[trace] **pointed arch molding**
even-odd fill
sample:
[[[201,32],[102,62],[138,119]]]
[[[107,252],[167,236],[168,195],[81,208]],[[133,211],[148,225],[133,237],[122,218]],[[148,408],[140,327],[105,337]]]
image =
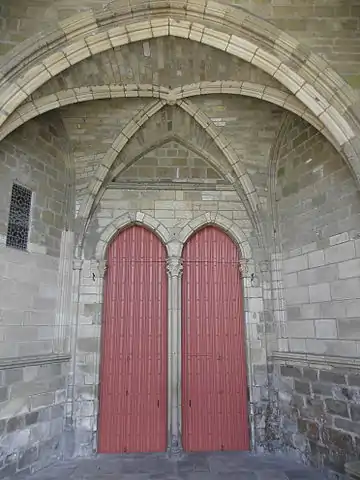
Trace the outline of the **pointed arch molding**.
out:
[[[222,94],[239,95],[256,98],[279,106],[302,117],[323,134],[339,151],[340,147],[329,131],[315,115],[301,102],[293,94],[262,84],[246,81],[206,81],[185,85],[172,89],[160,85],[138,84],[114,84],[77,87],[61,91],[35,99],[30,100],[19,106],[0,128],[0,141],[21,125],[39,115],[61,107],[94,100],[118,98],[155,98],[164,100],[169,104],[195,96],[214,94]]]
[[[231,220],[218,213],[211,212],[207,212],[192,219],[181,229],[178,235],[174,238],[166,227],[158,220],[146,213],[139,211],[138,212],[128,213],[118,216],[108,225],[103,229],[96,247],[95,256],[96,260],[101,261],[106,259],[107,248],[119,231],[132,225],[141,225],[146,227],[159,237],[159,238],[166,247],[168,255],[180,257],[182,252],[183,247],[189,238],[199,230],[204,227],[212,225],[220,228],[229,235],[239,248],[241,252],[241,258],[247,262],[252,262],[252,251],[246,233],[235,223]]]
[[[128,213],[121,215],[113,220],[109,225],[105,227],[100,236],[100,239],[96,247],[96,259],[100,261],[105,260],[107,248],[118,232],[127,227],[133,225],[141,225],[146,227],[159,237],[159,238],[165,246],[171,241],[171,237],[170,233],[164,225],[156,219],[146,213],[140,212],[133,213]]]
[[[286,87],[320,119],[341,146],[354,172],[360,177],[357,154],[360,148],[354,140],[359,130],[359,121],[353,107],[358,100],[356,93],[324,60],[312,53],[292,37],[265,21],[243,10],[214,2],[201,3],[187,0],[156,0],[151,2],[140,0],[131,0],[125,5],[118,0],[102,10],[85,12],[58,23],[57,31],[39,34],[27,40],[5,55],[2,61],[0,83],[0,124],[39,87],[55,75],[90,56],[115,47],[156,37],[171,36],[186,38],[215,47],[251,63],[271,75]],[[301,65],[297,71],[289,65]]]
[[[152,151],[165,145],[165,144],[173,141],[178,143],[200,157],[212,167],[227,180],[231,183],[233,181],[228,174],[229,172],[220,166],[218,160],[203,148],[199,146],[188,138],[186,138],[176,133],[162,135],[155,140],[141,145],[141,149],[139,149],[130,156],[129,160],[126,164],[122,163],[118,166],[113,168],[109,177],[109,182],[111,182],[129,167],[142,157]]]
[[[111,170],[118,156],[125,146],[135,134],[147,121],[167,104],[164,100],[158,100],[151,103],[136,113],[133,117],[119,134],[105,155],[101,164],[98,168],[93,179],[89,184],[87,192],[84,196],[78,212],[78,223],[81,229],[81,234],[79,238],[79,247],[82,242],[88,223],[91,219],[91,215],[106,187],[107,182],[111,174]],[[176,103],[181,109],[194,119],[196,123],[200,126],[213,141],[223,154],[234,173],[234,177],[229,173],[224,172],[229,181],[234,184],[243,200],[251,220],[255,228],[260,228],[261,223],[259,219],[260,201],[254,186],[241,161],[236,152],[226,138],[214,124],[208,116],[188,100],[182,100]],[[221,166],[216,162],[218,170],[222,171]],[[121,173],[118,168],[117,174]],[[123,169],[128,165],[124,164]]]
[[[277,227],[278,223],[278,213],[276,199],[276,194],[277,174],[279,159],[280,150],[284,139],[287,133],[293,117],[287,111],[283,116],[275,141],[272,146],[269,157],[268,180],[268,194],[269,202],[272,213],[273,224]]]
[[[221,228],[225,233],[229,235],[239,248],[241,252],[241,258],[248,262],[252,259],[252,253],[248,238],[245,233],[236,223],[220,214],[215,212],[207,212],[189,221],[181,230],[178,236],[179,241],[183,246],[188,241],[190,237],[203,227],[212,225]]]

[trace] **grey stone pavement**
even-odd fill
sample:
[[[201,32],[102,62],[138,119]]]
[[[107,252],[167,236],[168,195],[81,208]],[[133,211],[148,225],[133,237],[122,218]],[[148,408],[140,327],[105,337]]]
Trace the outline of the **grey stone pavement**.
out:
[[[270,455],[258,455],[245,452],[229,453],[194,454],[188,454],[177,460],[167,458],[165,454],[135,455],[101,455],[88,459],[78,459],[73,461],[60,463],[42,470],[31,476],[25,477],[29,480],[178,480],[324,480],[325,478],[320,472],[306,467],[290,458]]]

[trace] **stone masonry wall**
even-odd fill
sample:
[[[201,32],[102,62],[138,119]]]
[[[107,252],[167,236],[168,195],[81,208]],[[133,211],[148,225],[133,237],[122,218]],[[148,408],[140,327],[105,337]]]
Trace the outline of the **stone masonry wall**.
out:
[[[196,43],[186,38],[161,37],[142,42],[136,42],[114,48],[110,51],[99,53],[80,62],[52,78],[32,94],[32,98],[42,97],[56,92],[86,85],[123,84],[150,84],[161,85],[172,89],[197,82],[226,80],[253,82],[277,88],[281,90],[286,90],[278,81],[257,67],[234,56],[207,45]]]
[[[138,160],[125,171],[118,179],[125,179],[129,181],[168,182],[193,182],[217,184],[223,184],[228,182],[213,168],[202,159],[202,158],[176,142],[168,142],[162,146],[148,153]]]
[[[65,317],[59,314],[65,308],[60,293],[63,288],[63,269],[67,270],[71,258],[64,256],[63,236],[72,225],[73,205],[72,181],[69,160],[69,147],[65,130],[57,114],[48,114],[28,123],[1,142],[0,147],[0,479],[19,470],[37,469],[55,459],[61,450],[59,444],[63,428],[63,415],[67,378],[67,365],[53,362],[66,362],[63,349],[65,330],[59,322],[65,321]],[[32,202],[28,250],[24,251],[5,246],[12,182],[17,182],[32,190]]]
[[[44,363],[40,365],[27,365],[21,362],[0,366],[0,478],[12,477],[17,472],[30,473],[42,468],[62,456],[62,437],[64,422],[64,412],[66,396],[66,387],[68,367],[67,363]]]
[[[0,266],[0,315],[2,320],[0,329],[1,357],[34,355],[53,352],[54,329],[61,236],[67,217],[67,198],[69,191],[67,184],[67,147],[62,126],[58,122],[56,117],[49,115],[30,122],[0,143]],[[5,247],[12,184],[16,181],[33,191],[28,252]]]
[[[340,0],[310,0],[306,2],[302,0],[288,0],[276,1],[250,0],[245,3],[238,0],[220,0],[221,2],[248,9],[252,13],[270,21],[279,28],[289,33],[321,55],[327,58],[335,69],[341,74],[355,87],[359,87],[359,27],[359,4],[357,0],[344,2]],[[0,14],[0,22],[1,53],[5,53],[19,43],[37,32],[53,28],[57,21],[62,20],[85,10],[92,8],[101,10],[106,2],[102,0],[84,0],[77,2],[66,0],[48,0],[40,3],[35,0],[22,0],[15,2],[6,2],[1,5]]]
[[[182,185],[180,189],[169,188],[160,190],[155,189],[147,190],[145,184],[139,184],[137,188],[124,185],[120,188],[112,187],[106,191],[89,227],[84,248],[85,258],[82,268],[80,282],[80,301],[76,360],[75,393],[76,404],[75,408],[76,442],[77,454],[86,455],[96,449],[96,432],[97,428],[101,317],[102,298],[101,281],[97,268],[96,247],[104,230],[117,218],[128,213],[132,214],[139,212],[147,214],[170,230],[171,238],[175,239],[184,226],[194,219],[202,217],[206,212],[216,212],[220,215],[235,222],[243,231],[250,244],[255,246],[253,251],[256,259],[256,247],[247,213],[235,192],[220,186],[213,191]],[[247,289],[245,295],[245,319],[246,323],[248,360],[251,370],[251,376],[248,380],[250,387],[252,404],[248,409],[256,412],[255,424],[256,440],[260,447],[264,439],[264,418],[267,401],[267,381],[265,323],[262,289],[260,283],[258,287]],[[245,275],[244,281],[246,285],[251,285],[250,279]]]
[[[281,365],[276,363],[275,368],[276,377],[275,385],[281,392],[281,407],[284,415],[282,428],[285,444],[292,445],[302,453],[304,458],[317,466],[344,474],[344,462],[358,460],[360,453],[360,375],[359,368],[345,363],[342,367],[330,368],[325,362],[321,365],[310,363]]]
[[[279,345],[281,351],[275,371],[275,389],[279,396],[279,404],[283,417],[284,441],[314,463],[341,471],[345,460],[354,457],[358,451],[359,418],[356,413],[358,408],[359,365],[350,358],[358,358],[360,344],[359,301],[360,297],[359,200],[357,189],[348,168],[341,157],[321,135],[304,122],[290,116],[279,152],[277,176],[277,202],[279,222],[279,247],[283,260],[283,289],[287,320],[280,334]],[[285,366],[294,356],[304,362],[308,358],[312,359],[311,368],[300,369]],[[340,371],[331,369],[333,358],[343,357]],[[354,373],[346,377],[350,367]]]
[[[355,183],[348,168],[341,157],[323,137],[308,125],[295,119],[290,126],[280,152],[278,167],[278,196],[279,234],[281,251],[283,256],[284,289],[288,320],[287,331],[289,342],[288,347],[289,351],[319,354],[340,355],[356,357],[359,353],[360,339],[360,329],[357,317],[360,305],[360,257],[359,228],[360,200]]]
[[[74,161],[76,177],[76,185],[79,196],[88,183],[94,175],[102,157],[110,147],[116,137],[131,119],[137,111],[139,111],[152,99],[140,99],[117,99],[93,101],[65,107],[61,108],[60,113],[69,141],[71,150],[71,155]]]
[[[76,445],[77,453],[84,455],[96,449],[99,349],[102,293],[99,289],[99,281],[95,253],[102,232],[113,220],[128,213],[143,212],[168,228],[175,239],[185,225],[208,212],[216,213],[232,220],[242,229],[253,250],[253,262],[258,270],[264,257],[244,207],[237,194],[227,186],[213,183],[206,185],[204,176],[191,179],[191,171],[183,172],[183,177],[175,188],[168,170],[171,163],[180,168],[179,159],[183,161],[185,154],[189,169],[194,157],[186,148],[171,139],[172,149],[165,145],[149,151],[143,156],[138,155],[165,133],[169,135],[168,126],[172,125],[170,132],[203,147],[205,153],[210,152],[219,164],[227,168],[226,159],[220,150],[214,148],[213,142],[186,114],[176,107],[166,107],[145,123],[144,128],[134,135],[115,162],[115,170],[118,162],[135,161],[129,168],[116,177],[116,184],[106,191],[86,233],[84,248],[85,261],[82,267],[80,283],[80,306],[75,378],[76,390],[75,419],[68,418],[67,423],[75,425],[77,437]],[[227,95],[208,95],[204,97],[192,97],[193,102],[206,113],[231,143],[257,188],[262,202],[266,208],[268,159],[283,113],[280,108],[252,99]],[[259,273],[259,278],[254,279],[255,298],[246,299],[246,318],[249,341],[249,364],[251,369],[252,417],[258,447],[266,446],[265,418],[268,413],[268,386],[267,358],[269,334],[274,334],[274,327],[271,316],[271,295],[264,282],[264,273]],[[100,149],[106,144],[106,135],[101,140],[97,135],[96,118],[89,110],[89,104],[81,107],[88,112],[84,126],[85,137],[75,144],[75,151],[81,151],[89,138]],[[65,120],[70,137],[76,139],[77,106],[73,106],[69,110],[74,121]],[[117,102],[125,113],[132,105],[137,106],[141,102],[135,99]],[[108,101],[96,102],[98,112],[100,108],[106,109]],[[154,181],[164,185],[163,189],[156,188]]]
[[[192,97],[191,101],[205,113],[214,123],[216,127],[232,145],[255,186],[261,202],[265,205],[267,201],[267,185],[268,159],[283,113],[282,109],[261,100],[232,95],[208,95]],[[62,118],[71,143],[72,155],[75,162],[77,181],[77,202],[80,203],[87,186],[92,179],[99,164],[110,148],[112,143],[133,116],[153,100],[150,99],[126,98],[122,99],[100,100],[69,106],[61,109]],[[221,151],[205,131],[194,119],[177,106],[165,106],[144,123],[142,129],[135,133],[114,162],[114,166],[125,161],[133,161],[159,139],[173,135],[181,137],[213,157],[220,164],[224,165],[224,170],[231,171],[231,167]],[[164,163],[166,157],[162,156],[160,168],[169,168]],[[141,168],[138,163],[132,168]],[[172,161],[169,156],[167,161]],[[148,151],[147,156],[151,156]]]
[[[263,207],[266,208],[267,196],[268,163],[272,146],[277,134],[284,111],[275,105],[253,98],[230,95],[207,95],[192,98],[193,102],[212,119],[216,126],[220,128],[223,135],[229,140],[250,177],[256,189]]]

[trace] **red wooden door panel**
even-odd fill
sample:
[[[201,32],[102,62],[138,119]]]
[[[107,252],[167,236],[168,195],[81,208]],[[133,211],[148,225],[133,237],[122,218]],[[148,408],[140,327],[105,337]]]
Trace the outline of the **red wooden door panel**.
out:
[[[165,264],[166,256],[165,248],[157,237],[145,228],[135,226],[122,231],[108,248],[108,268],[104,289],[104,307],[102,331],[102,344],[100,378],[99,453],[146,452],[160,452],[166,450],[167,410],[166,382],[167,374],[167,281]]]
[[[215,227],[207,227],[192,236],[184,248],[183,258],[184,262],[182,301],[183,322],[182,337],[182,421],[183,447],[187,451],[249,450],[249,442],[245,341],[245,330],[243,314],[242,288],[237,247],[227,235]]]

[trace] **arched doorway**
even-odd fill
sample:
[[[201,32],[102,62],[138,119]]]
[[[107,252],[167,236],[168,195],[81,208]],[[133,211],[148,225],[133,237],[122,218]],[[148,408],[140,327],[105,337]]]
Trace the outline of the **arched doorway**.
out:
[[[183,446],[186,451],[249,450],[249,438],[244,316],[243,309],[242,281],[240,273],[238,248],[224,232],[214,227],[206,227],[192,236],[184,247],[183,260],[184,265],[182,299],[183,324],[182,331],[182,434]]]
[[[133,226],[124,230],[113,240],[108,249],[108,268],[104,288],[104,302],[100,380],[99,453],[150,452],[166,451],[167,407],[166,381],[167,377],[167,302],[166,251],[164,246],[154,234],[145,228],[138,226]]]

